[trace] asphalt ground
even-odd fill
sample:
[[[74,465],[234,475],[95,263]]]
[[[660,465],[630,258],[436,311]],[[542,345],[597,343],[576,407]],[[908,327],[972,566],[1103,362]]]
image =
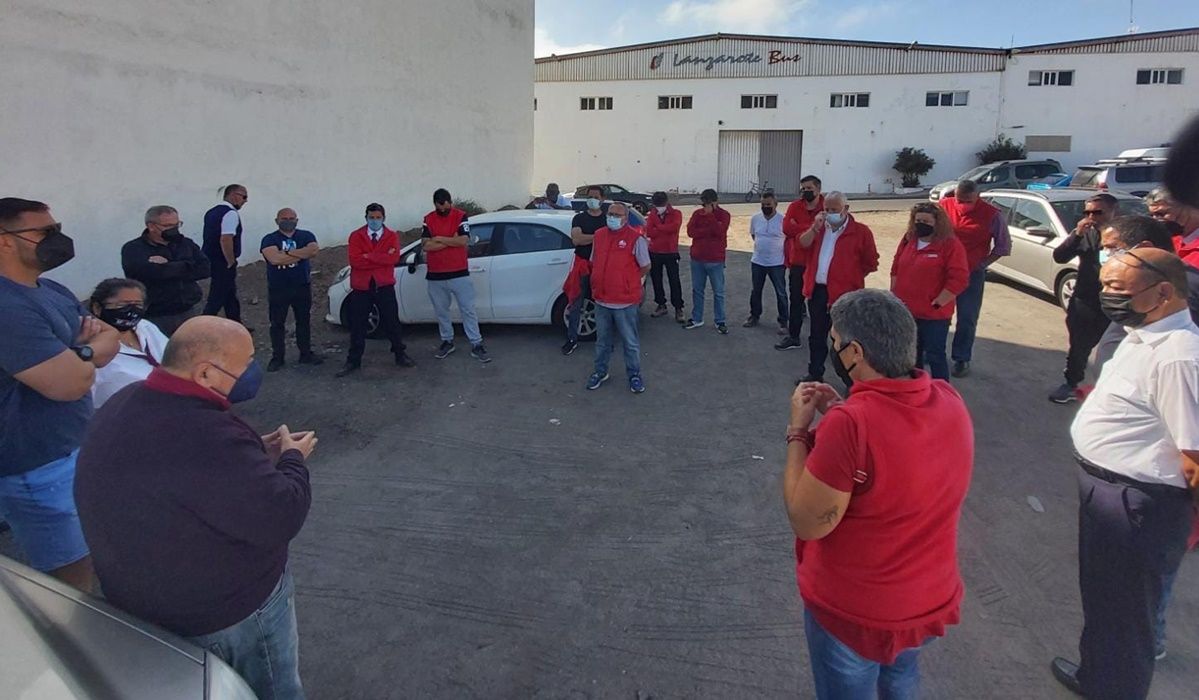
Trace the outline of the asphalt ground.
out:
[[[333,377],[340,355],[318,368],[292,366],[269,376],[260,398],[237,410],[264,433],[281,424],[317,431],[321,442],[311,462],[314,500],[308,523],[292,546],[304,679],[310,698],[495,697],[546,698],[813,697],[790,535],[779,492],[789,394],[806,367],[807,350],[776,352],[774,327],[740,328],[748,309],[749,254],[731,251],[727,271],[731,334],[719,337],[710,324],[687,332],[670,320],[642,315],[643,372],[649,391],[636,397],[624,387],[619,349],[613,359],[613,380],[595,393],[582,389],[591,367],[591,345],[562,358],[559,334],[549,327],[484,327],[495,362],[483,367],[462,351],[441,362],[431,356],[438,341],[434,327],[409,328],[408,349],[420,365],[408,371],[393,366],[384,341],[370,341],[362,373],[343,381]],[[956,381],[974,416],[978,446],[973,481],[961,518],[960,561],[967,588],[961,623],[923,653],[924,698],[1068,698],[1047,667],[1055,654],[1075,658],[1082,621],[1077,582],[1077,491],[1067,428],[1077,408],[1049,404],[1045,395],[1060,382],[1066,341],[1062,312],[1050,300],[1002,283],[988,283],[971,377]],[[1193,698],[1199,595],[1194,586],[1199,557],[1188,556],[1169,612],[1169,657],[1160,663],[1151,698]],[[875,230],[885,260],[869,284],[883,287],[904,214],[861,214]],[[247,306],[249,320],[265,341],[265,304]],[[746,251],[746,216],[735,218],[732,246]],[[345,332],[332,329],[323,345],[330,354],[345,348]]]

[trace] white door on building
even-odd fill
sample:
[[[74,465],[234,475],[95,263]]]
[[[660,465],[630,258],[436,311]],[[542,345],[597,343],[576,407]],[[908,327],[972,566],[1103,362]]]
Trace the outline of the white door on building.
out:
[[[719,138],[718,180],[717,191],[724,193],[744,193],[749,191],[752,183],[760,182],[758,174],[761,149],[761,131],[743,131],[721,130]]]

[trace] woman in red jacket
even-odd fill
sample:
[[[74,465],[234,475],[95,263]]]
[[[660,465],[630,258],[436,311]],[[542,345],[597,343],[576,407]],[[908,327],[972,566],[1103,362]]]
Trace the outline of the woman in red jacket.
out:
[[[927,364],[932,378],[948,380],[950,376],[946,351],[950,321],[954,313],[956,297],[965,290],[969,282],[969,274],[964,247],[954,234],[952,225],[944,211],[930,203],[919,203],[912,208],[908,228],[898,247],[891,269],[891,290],[907,307],[917,321],[917,347],[916,366],[923,368]]]

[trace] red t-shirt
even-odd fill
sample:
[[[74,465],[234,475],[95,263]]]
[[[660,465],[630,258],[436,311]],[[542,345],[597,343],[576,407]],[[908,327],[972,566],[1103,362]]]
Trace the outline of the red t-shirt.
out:
[[[947,382],[931,380],[924,371],[915,371],[910,379],[856,381],[845,404],[831,409],[816,428],[814,449],[805,462],[807,471],[831,488],[853,494],[842,521],[824,539],[796,542],[797,578],[802,599],[821,626],[860,655],[882,664],[891,664],[903,650],[920,646],[930,637],[943,636],[947,625],[957,624],[964,588],[958,568],[956,543],[960,512],[970,481],[973,459],[973,428],[964,401]],[[857,484],[854,474],[867,475],[865,483]]]

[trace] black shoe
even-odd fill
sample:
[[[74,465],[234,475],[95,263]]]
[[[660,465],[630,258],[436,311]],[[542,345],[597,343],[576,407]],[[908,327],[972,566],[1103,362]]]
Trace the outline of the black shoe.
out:
[[[310,365],[315,366],[323,364],[324,358],[311,352],[310,352],[300,354],[299,364]]]
[[[267,369],[268,372],[276,372],[282,369],[285,365],[285,360],[280,357],[272,357],[268,364]]]
[[[340,378],[347,376],[352,373],[360,370],[360,363],[347,362],[335,375],[335,377]]]
[[[395,354],[395,365],[406,368],[411,368],[416,366],[415,361],[404,351],[400,351]]]
[[[802,347],[802,342],[798,339],[788,337],[773,346],[774,348],[781,351],[785,350],[798,349]]]
[[[955,362],[951,373],[954,378],[962,378],[968,376],[970,373],[970,362],[966,362],[958,361],[960,362]]]
[[[578,342],[574,340],[567,340],[563,345],[561,349],[562,355],[567,356],[571,355],[578,347]]]
[[[723,324],[717,324],[716,327],[717,332],[722,335],[726,335],[730,332],[728,330],[727,325]]]
[[[470,354],[472,358],[473,358],[484,364],[490,363],[492,359],[488,352],[482,343],[479,344],[474,346],[473,347]]]
[[[445,359],[456,350],[454,343],[451,341],[443,341],[433,356],[437,359]]]
[[[1063,383],[1048,396],[1049,400],[1054,403],[1061,404],[1067,404],[1077,400],[1077,388],[1067,383]]]
[[[756,327],[759,323],[759,318],[751,316],[741,325],[746,328]]]
[[[1083,693],[1081,685],[1077,677],[1079,668],[1076,664],[1060,657],[1056,657],[1051,664],[1051,668],[1054,678],[1065,687],[1075,693],[1081,696]]]

